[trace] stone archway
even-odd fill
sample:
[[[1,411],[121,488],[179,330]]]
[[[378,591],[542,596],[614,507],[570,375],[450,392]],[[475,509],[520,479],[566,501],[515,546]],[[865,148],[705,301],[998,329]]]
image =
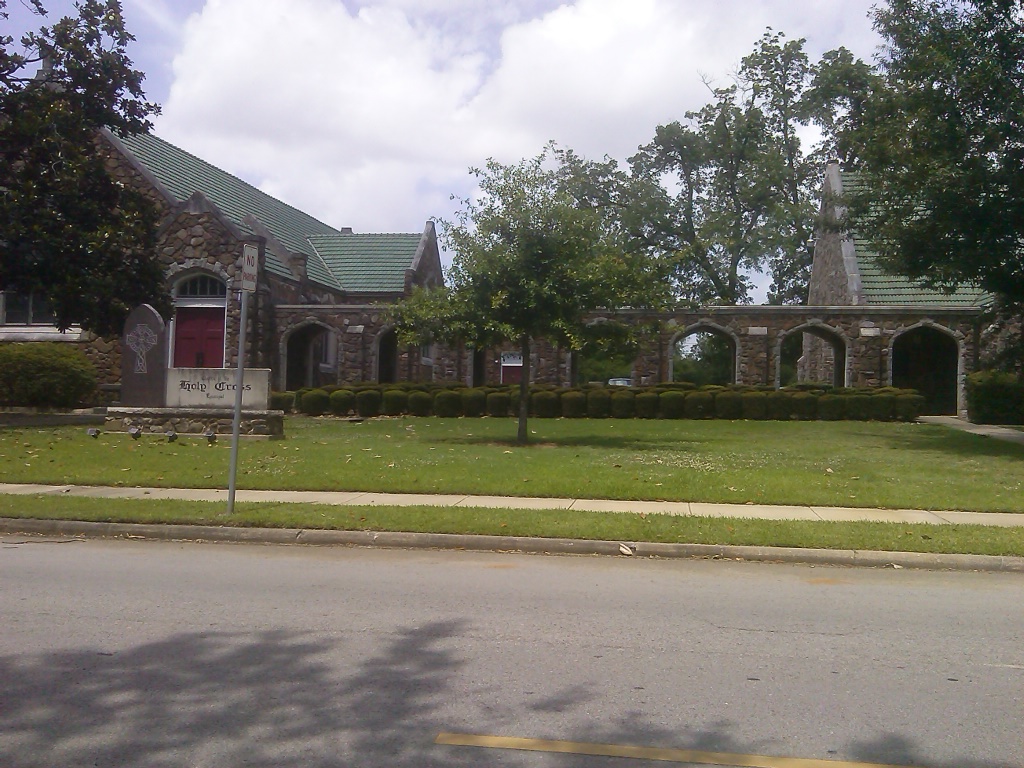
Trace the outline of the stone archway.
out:
[[[398,379],[399,365],[398,355],[399,351],[397,333],[394,328],[388,328],[379,334],[376,341],[377,375],[375,380],[379,383],[396,383]]]
[[[925,399],[923,415],[956,415],[958,411],[958,394],[961,369],[961,355],[959,342],[951,332],[939,326],[922,323],[899,333],[893,340],[890,351],[891,383],[895,387],[916,389]]]
[[[696,384],[731,384],[737,382],[738,358],[738,339],[726,328],[714,323],[702,321],[688,327],[673,336],[668,347],[668,381],[678,381],[700,379]],[[699,335],[703,337],[696,342],[696,351],[687,352],[683,350],[687,340]],[[688,365],[688,360],[699,361],[696,365]],[[687,369],[681,371],[681,365],[687,365]]]
[[[289,331],[282,341],[282,368],[285,373],[284,389],[288,391],[309,387],[318,387],[336,383],[338,379],[337,360],[337,343],[335,329],[315,321],[311,321],[297,326]]]
[[[846,386],[848,382],[848,342],[840,331],[819,321],[812,321],[796,327],[780,335],[775,358],[778,362],[775,382],[777,387],[782,384],[783,348],[787,340],[798,334],[801,338],[800,357],[796,364],[796,381],[828,384],[837,388]]]

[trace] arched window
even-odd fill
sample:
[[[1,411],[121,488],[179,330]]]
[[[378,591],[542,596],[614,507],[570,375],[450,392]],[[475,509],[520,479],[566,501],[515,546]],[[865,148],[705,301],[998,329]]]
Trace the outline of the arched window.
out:
[[[176,287],[176,297],[181,298],[226,298],[227,293],[226,284],[218,278],[207,274],[200,274],[178,283]]]

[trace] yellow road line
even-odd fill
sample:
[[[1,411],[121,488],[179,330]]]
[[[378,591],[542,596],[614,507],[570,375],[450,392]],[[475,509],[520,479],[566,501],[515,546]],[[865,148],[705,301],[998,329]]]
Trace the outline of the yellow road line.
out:
[[[441,732],[435,740],[435,744],[458,746],[466,746],[612,757],[745,768],[908,768],[900,766],[818,759],[793,758],[666,748],[658,748],[624,745],[466,734]]]

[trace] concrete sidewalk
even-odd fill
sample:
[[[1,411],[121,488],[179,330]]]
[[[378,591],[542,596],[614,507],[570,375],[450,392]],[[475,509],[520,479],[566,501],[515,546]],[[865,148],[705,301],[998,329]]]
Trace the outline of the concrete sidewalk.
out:
[[[836,507],[715,504],[699,502],[666,502],[524,497],[369,493],[361,492],[271,491],[237,490],[237,502],[296,503],[353,506],[425,506],[560,510],[704,516],[710,517],[849,522],[854,521],[871,521],[905,523],[970,524],[1010,527],[1024,526],[1024,514],[947,511],[899,510]],[[227,502],[227,490],[21,484],[0,484],[0,493],[18,495],[56,495],[76,497],[135,499],[174,499],[186,501]]]
[[[975,424],[964,419],[953,416],[923,416],[918,418],[919,422],[944,426],[981,436],[990,437],[998,440],[1020,444],[1024,444],[1024,430],[1020,430],[997,425]]]

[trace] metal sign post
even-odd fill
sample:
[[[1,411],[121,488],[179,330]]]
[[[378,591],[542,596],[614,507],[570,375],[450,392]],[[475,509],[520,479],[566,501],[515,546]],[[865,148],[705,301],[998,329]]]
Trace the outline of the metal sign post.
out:
[[[234,406],[227,509],[228,514],[233,514],[236,488],[238,450],[244,381],[245,347],[248,300],[249,294],[255,292],[257,284],[259,251],[256,245],[246,243],[243,247],[240,299],[241,307]]]

